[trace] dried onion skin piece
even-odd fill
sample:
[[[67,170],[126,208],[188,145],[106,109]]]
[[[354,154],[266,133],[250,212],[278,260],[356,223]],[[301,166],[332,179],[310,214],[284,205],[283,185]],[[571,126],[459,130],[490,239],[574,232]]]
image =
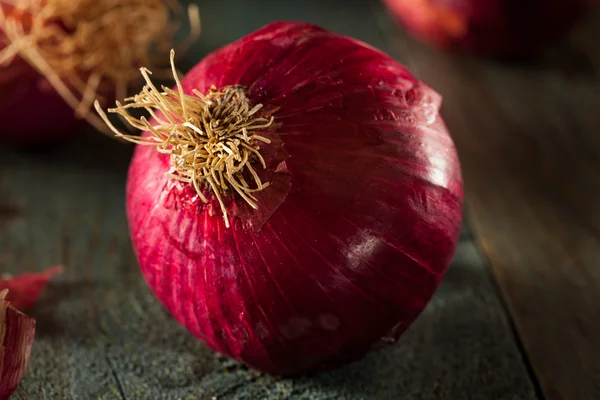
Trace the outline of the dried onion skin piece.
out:
[[[6,300],[10,302],[12,306],[20,310],[24,311],[34,306],[38,300],[41,293],[53,277],[63,272],[63,266],[48,267],[44,271],[33,273],[23,273],[13,277],[5,278],[0,276],[0,290],[9,289]]]
[[[8,291],[4,290],[0,292],[0,400],[8,400],[18,386],[26,370],[29,360],[35,333],[35,320],[25,315],[10,305],[5,298]]]

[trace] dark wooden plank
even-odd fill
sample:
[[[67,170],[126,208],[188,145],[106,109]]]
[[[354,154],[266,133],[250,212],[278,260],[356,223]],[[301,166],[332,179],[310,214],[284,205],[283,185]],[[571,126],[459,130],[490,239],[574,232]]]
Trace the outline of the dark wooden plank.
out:
[[[380,22],[392,48],[399,54],[412,53],[415,72],[444,95],[444,115],[456,141],[463,165],[470,213],[479,242],[490,259],[546,398],[550,400],[600,398],[600,252],[600,215],[598,205],[600,195],[600,51],[596,43],[600,35],[600,15],[595,14],[566,41],[529,62],[511,64],[444,55],[405,37],[381,9]]]
[[[91,134],[42,152],[26,153],[0,149],[0,196],[3,212],[0,239],[0,271],[14,273],[42,268],[52,264],[65,264],[67,273],[50,286],[41,304],[32,311],[38,322],[38,332],[28,373],[16,395],[16,399],[233,399],[481,399],[536,399],[534,389],[483,260],[466,229],[453,264],[440,289],[425,312],[396,346],[373,353],[361,361],[337,370],[306,378],[280,379],[259,375],[212,353],[171,319],[151,294],[140,275],[129,242],[123,204],[125,176],[131,148]],[[318,0],[262,1],[221,0],[201,2],[204,18],[204,37],[193,56],[183,62],[189,67],[202,54],[239,37],[275,19],[308,20],[345,34],[350,34],[382,48],[383,43],[366,0],[322,2]]]

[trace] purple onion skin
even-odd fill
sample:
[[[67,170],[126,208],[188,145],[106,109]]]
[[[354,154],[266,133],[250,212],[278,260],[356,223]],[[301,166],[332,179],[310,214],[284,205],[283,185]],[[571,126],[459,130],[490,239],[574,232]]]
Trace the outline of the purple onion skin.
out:
[[[423,310],[441,281],[456,248],[462,218],[463,184],[456,149],[439,114],[440,96],[411,75],[407,69],[387,55],[359,41],[333,34],[311,24],[279,22],[269,25],[209,55],[186,75],[183,81],[184,93],[239,83],[248,88],[248,97],[256,104],[280,107],[275,114],[278,134],[289,157],[281,165],[276,155],[266,155],[267,171],[276,183],[263,191],[257,215],[238,199],[228,199],[231,227],[227,229],[215,199],[208,206],[198,200],[192,187],[166,177],[170,160],[150,146],[137,146],[129,171],[127,190],[127,210],[133,245],[145,279],[160,301],[181,324],[213,349],[258,370],[275,375],[296,375],[339,365],[359,358],[388,336],[398,337]],[[285,172],[273,173],[277,165]]]
[[[410,34],[421,40],[451,51],[503,57],[524,56],[542,49],[560,40],[597,4],[599,0],[383,0],[391,12]],[[465,29],[452,29],[447,23],[449,14],[463,23]],[[422,17],[425,11],[432,11],[437,17],[427,18]]]
[[[4,351],[0,356],[0,400],[8,400],[16,390],[26,371],[29,361],[33,342],[35,334],[36,323],[34,319],[23,314],[11,306],[4,300],[0,298],[0,311],[3,315],[0,316],[0,328],[4,333],[1,345]]]

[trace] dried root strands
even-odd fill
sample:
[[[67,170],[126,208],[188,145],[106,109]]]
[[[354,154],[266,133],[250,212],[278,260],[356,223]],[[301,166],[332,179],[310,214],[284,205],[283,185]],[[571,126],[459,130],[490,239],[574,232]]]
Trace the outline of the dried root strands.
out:
[[[177,23],[182,10],[168,0],[9,0],[0,7],[0,33],[4,34],[7,44],[0,52],[0,66],[9,64],[15,57],[20,57],[46,78],[59,95],[75,110],[77,116],[82,117],[99,130],[108,133],[104,124],[90,109],[94,99],[109,95],[121,99],[126,98],[129,87],[140,78],[136,70],[141,66],[151,66],[172,47],[173,36],[179,27]],[[200,34],[199,11],[193,4],[187,11],[191,26],[190,35],[183,45],[184,51]]]
[[[175,52],[171,51],[171,65],[178,91],[163,86],[160,91],[151,81],[149,69],[142,68],[141,73],[147,83],[139,94],[126,100],[128,104],[117,103],[117,107],[107,110],[119,115],[133,127],[152,134],[147,136],[135,136],[122,133],[112,125],[98,103],[95,104],[97,111],[116,136],[137,144],[156,146],[158,152],[170,155],[172,169],[167,174],[172,178],[193,185],[198,195],[206,204],[209,200],[203,192],[206,188],[216,196],[221,208],[226,226],[229,227],[227,211],[223,198],[227,194],[237,194],[256,210],[257,204],[253,193],[268,187],[269,182],[262,182],[256,171],[256,163],[266,168],[259,143],[269,144],[271,140],[257,133],[272,126],[274,116],[258,116],[262,104],[252,105],[242,86],[227,86],[218,90],[214,85],[206,95],[194,90],[193,95],[184,94],[175,67]],[[143,108],[154,118],[155,124],[151,124],[145,117],[135,118],[128,113],[131,108]]]

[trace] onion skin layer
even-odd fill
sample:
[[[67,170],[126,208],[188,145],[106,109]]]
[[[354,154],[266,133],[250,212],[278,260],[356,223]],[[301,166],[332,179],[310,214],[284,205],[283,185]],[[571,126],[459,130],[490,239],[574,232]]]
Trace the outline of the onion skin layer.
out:
[[[8,293],[5,298],[12,306],[21,311],[27,310],[36,304],[41,294],[53,277],[63,272],[63,266],[55,266],[47,268],[43,271],[34,273],[23,273],[17,276],[5,279],[0,279],[0,291],[8,288]]]
[[[429,0],[383,0],[390,11],[409,33],[421,40],[452,51],[478,54],[489,56],[523,56],[536,51],[561,39],[576,25],[598,0]]]
[[[30,318],[11,306],[3,297],[6,294],[0,292],[0,400],[8,400],[17,388],[24,375],[30,359],[31,349],[34,340],[36,323],[34,319]]]
[[[41,293],[47,285],[51,278],[63,271],[61,266],[47,268],[43,271],[34,273],[25,273],[9,278],[0,278],[0,400],[5,400],[9,399],[18,386],[25,372],[29,362],[32,345],[35,334],[36,321],[32,318],[25,315],[21,311],[33,307],[38,300]]]
[[[441,96],[414,78],[406,68],[387,55],[359,41],[333,34],[311,24],[279,22],[269,25],[205,57],[182,81],[184,93],[235,84],[247,86],[249,98],[256,104],[279,107],[274,120],[282,125],[276,130],[289,157],[279,167],[289,179],[264,190],[266,215],[260,223],[248,228],[247,217],[254,218],[240,199],[229,199],[228,210],[237,215],[227,229],[215,199],[207,205],[199,201],[192,186],[168,179],[169,159],[151,146],[137,146],[130,166],[127,188],[127,212],[134,249],[147,283],[169,312],[184,326],[213,349],[261,371],[277,375],[294,375],[335,366],[357,359],[386,339],[396,339],[422,311],[441,281],[456,248],[462,218],[463,184],[456,149],[438,112]]]

